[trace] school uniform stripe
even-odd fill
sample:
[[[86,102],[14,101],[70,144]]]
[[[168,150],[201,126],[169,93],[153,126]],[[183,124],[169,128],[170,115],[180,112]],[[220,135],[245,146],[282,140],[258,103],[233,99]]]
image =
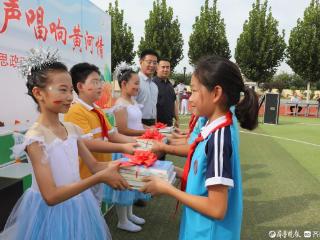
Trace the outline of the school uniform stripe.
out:
[[[220,139],[220,150],[219,148],[220,152],[220,172],[219,176],[222,176],[223,174],[223,166],[224,158],[223,160],[224,146],[224,130],[225,130],[224,126],[221,130]]]
[[[231,137],[230,127],[224,127],[214,132],[210,137],[206,145],[207,165],[206,179],[205,184],[207,186],[219,184],[225,185],[233,188],[232,170],[231,161],[232,150]]]
[[[214,176],[217,177],[218,177],[218,136],[219,130],[217,130],[214,135]]]

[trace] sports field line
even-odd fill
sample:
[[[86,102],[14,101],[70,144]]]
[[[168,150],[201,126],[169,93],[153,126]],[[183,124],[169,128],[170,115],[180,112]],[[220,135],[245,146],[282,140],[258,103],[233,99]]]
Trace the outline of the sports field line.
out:
[[[301,125],[314,126],[320,126],[320,123],[296,123],[292,125]]]
[[[244,131],[241,130],[240,133],[252,134],[253,135],[261,136],[274,138],[282,140],[290,141],[303,144],[309,145],[317,147],[320,147],[320,145],[318,144],[311,143],[299,140],[292,139],[283,137],[276,136],[265,134],[252,132]]]

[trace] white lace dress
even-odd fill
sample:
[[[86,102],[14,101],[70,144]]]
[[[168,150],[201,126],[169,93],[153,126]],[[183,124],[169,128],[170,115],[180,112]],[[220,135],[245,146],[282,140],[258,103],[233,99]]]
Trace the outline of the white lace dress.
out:
[[[132,104],[125,100],[121,98],[119,98],[116,102],[114,109],[115,112],[119,110],[120,109],[126,109],[127,113],[127,127],[134,130],[144,130],[144,128],[142,122],[142,116],[141,107],[142,109],[143,105],[139,104],[134,100],[134,104]]]
[[[23,195],[17,203],[12,212],[5,226],[4,230],[0,235],[0,239],[47,239],[66,239],[70,240],[89,239],[111,239],[111,235],[103,217],[97,202],[90,189],[83,192],[61,203],[54,206],[47,205],[40,192],[34,173],[32,175],[32,186]],[[62,140],[56,137],[50,130],[36,122],[27,133],[23,144],[15,146],[13,150],[16,154],[22,151],[33,142],[37,142],[41,144],[46,156],[43,160],[43,164],[49,164],[55,183],[58,187],[76,182],[80,180],[77,140],[80,136],[80,130],[75,125],[68,123],[64,124],[68,132],[68,136],[66,140]]]

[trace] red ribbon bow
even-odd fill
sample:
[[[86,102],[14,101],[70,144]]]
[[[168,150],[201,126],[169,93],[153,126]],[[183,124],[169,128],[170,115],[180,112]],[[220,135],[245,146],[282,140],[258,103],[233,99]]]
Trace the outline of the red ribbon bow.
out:
[[[161,122],[157,122],[154,127],[158,129],[162,129],[167,127],[167,124],[165,124]]]
[[[145,133],[141,136],[140,135],[139,139],[151,139],[155,140],[162,141],[162,140],[164,137],[164,135],[160,134],[158,130],[154,129],[147,129]]]
[[[125,157],[129,158],[129,161],[127,162],[122,162],[121,165],[122,166],[126,167],[127,166],[144,165],[145,167],[149,167],[153,165],[157,159],[157,155],[149,151],[140,150],[136,150],[134,153],[134,155],[124,154]]]

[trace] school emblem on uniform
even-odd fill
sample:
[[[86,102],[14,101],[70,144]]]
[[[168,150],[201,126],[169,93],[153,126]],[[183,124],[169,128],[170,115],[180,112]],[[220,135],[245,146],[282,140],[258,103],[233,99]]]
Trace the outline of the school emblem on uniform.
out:
[[[194,163],[194,174],[196,175],[197,174],[198,166],[198,160],[195,160]]]

